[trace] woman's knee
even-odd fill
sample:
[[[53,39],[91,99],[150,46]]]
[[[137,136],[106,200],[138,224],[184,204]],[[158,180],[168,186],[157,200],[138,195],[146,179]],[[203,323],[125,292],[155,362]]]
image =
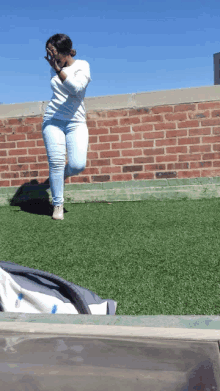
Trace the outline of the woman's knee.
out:
[[[86,166],[86,163],[80,163],[76,164],[69,164],[69,169],[72,175],[75,175],[85,170]]]

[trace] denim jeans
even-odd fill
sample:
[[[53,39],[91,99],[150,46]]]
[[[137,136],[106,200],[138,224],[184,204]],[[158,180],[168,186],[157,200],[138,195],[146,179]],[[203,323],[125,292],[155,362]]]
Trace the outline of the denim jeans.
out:
[[[75,123],[68,120],[65,121],[52,118],[52,119],[43,121],[42,128],[42,134],[47,154],[49,166],[49,179],[52,196],[52,202],[53,206],[59,206],[64,203],[64,199],[63,195],[64,191],[64,182],[67,177],[79,174],[81,172],[85,169],[87,157],[88,139],[89,135],[87,125],[86,123]],[[66,161],[66,148],[67,152],[68,164],[65,165]]]

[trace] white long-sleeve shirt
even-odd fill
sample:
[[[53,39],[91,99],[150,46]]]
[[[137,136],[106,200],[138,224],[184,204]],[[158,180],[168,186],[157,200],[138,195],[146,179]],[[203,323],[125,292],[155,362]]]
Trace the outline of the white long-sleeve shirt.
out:
[[[51,68],[51,87],[53,91],[52,97],[45,111],[44,116],[44,120],[50,119],[52,118],[64,120],[69,120],[78,123],[86,123],[86,112],[84,103],[84,99],[87,87],[90,81],[92,80],[90,74],[90,67],[88,62],[84,60],[76,60],[72,65],[63,68],[63,71],[67,74],[67,78],[63,82],[61,81],[53,68]]]

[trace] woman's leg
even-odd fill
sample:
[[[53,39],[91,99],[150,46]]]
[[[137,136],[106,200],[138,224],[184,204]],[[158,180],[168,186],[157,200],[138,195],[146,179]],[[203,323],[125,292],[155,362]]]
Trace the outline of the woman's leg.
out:
[[[69,122],[66,127],[66,144],[68,160],[68,163],[65,168],[64,177],[65,179],[70,176],[76,175],[85,170],[87,157],[88,141],[89,136],[87,124],[85,123],[80,123],[76,124]]]
[[[64,174],[66,155],[65,126],[66,122],[60,120],[53,119],[44,122],[42,126],[42,134],[47,154],[49,166],[49,173],[50,187],[52,195],[52,200],[53,206],[61,206],[64,202],[63,192],[64,190]]]

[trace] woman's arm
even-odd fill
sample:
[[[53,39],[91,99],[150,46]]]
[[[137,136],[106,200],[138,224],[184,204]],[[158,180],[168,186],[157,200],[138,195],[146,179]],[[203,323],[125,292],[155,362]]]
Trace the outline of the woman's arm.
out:
[[[81,92],[86,88],[90,81],[91,80],[90,77],[86,76],[84,71],[80,70],[78,70],[75,74],[74,76],[67,76],[64,71],[61,71],[58,75],[61,80],[63,83],[63,84],[70,93],[70,94],[75,95],[80,92]]]

